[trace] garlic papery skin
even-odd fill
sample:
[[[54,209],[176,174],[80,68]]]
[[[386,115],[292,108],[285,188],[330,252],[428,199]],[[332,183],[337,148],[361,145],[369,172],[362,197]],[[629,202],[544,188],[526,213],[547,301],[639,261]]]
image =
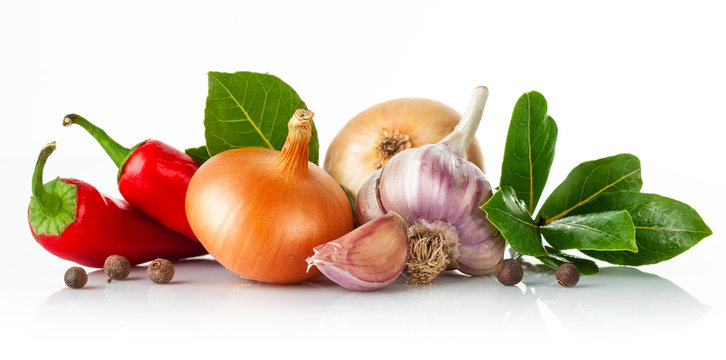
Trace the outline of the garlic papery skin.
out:
[[[438,142],[451,132],[461,119],[461,115],[450,107],[438,101],[418,98],[404,98],[384,102],[373,106],[358,114],[345,125],[332,141],[325,155],[324,169],[345,188],[350,195],[355,199],[362,184],[368,176],[385,165],[392,156],[404,150]],[[483,169],[483,158],[478,143],[474,140],[468,148],[468,159]]]
[[[419,263],[431,263],[428,267],[414,267],[409,265],[410,283],[430,283],[442,269],[454,267],[469,275],[483,275],[491,272],[503,256],[505,242],[498,230],[487,220],[484,211],[479,208],[492,196],[492,188],[483,172],[475,165],[467,160],[464,154],[479,124],[488,93],[486,87],[477,87],[474,92],[472,99],[460,123],[453,132],[438,143],[405,150],[392,157],[382,169],[378,178],[372,177],[362,186],[360,195],[368,198],[357,199],[358,213],[367,215],[357,220],[361,223],[380,212],[395,211],[401,215],[411,227],[417,224],[438,224],[438,226],[429,226],[428,234],[415,239],[409,236],[409,242],[422,241],[429,242],[418,247],[427,250],[422,254],[410,254],[411,258],[418,258]]]
[[[485,275],[494,272],[498,263],[502,260],[505,243],[498,234],[499,238],[483,241],[466,245],[459,244],[459,254],[456,260],[457,263],[456,268],[462,272],[467,274],[476,276]],[[490,223],[488,231],[497,231]]]
[[[407,225],[403,218],[394,212],[389,213],[375,219],[339,238],[314,248],[314,255],[307,259],[308,267],[315,266],[328,278],[347,289],[359,291],[369,291],[379,289],[394,281],[402,272],[407,262],[409,253],[408,248]]]
[[[378,195],[378,186],[381,174],[381,170],[379,169],[372,174],[365,180],[358,193],[355,203],[355,216],[357,224],[363,224],[378,217],[385,215],[385,212],[382,210]]]

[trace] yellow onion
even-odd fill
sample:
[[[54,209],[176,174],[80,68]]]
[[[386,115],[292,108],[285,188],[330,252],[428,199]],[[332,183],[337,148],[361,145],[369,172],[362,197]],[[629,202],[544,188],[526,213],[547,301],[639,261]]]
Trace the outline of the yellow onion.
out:
[[[419,98],[404,98],[384,102],[373,106],[362,112],[349,121],[333,140],[327,151],[323,168],[354,198],[365,180],[373,173],[384,166],[392,156],[406,149],[436,143],[452,132],[462,116],[451,108],[437,101]],[[474,139],[468,149],[468,159],[483,170],[483,158],[478,143]]]
[[[315,247],[342,236],[353,229],[353,217],[347,197],[335,180],[314,164],[308,161],[308,143],[311,137],[312,112],[298,109],[288,123],[289,133],[282,151],[260,148],[246,148],[229,150],[216,155],[203,164],[193,176],[186,194],[186,214],[194,233],[211,255],[228,269],[246,278],[270,283],[293,283],[308,280],[321,274],[315,268],[308,272],[305,259],[313,255]]]

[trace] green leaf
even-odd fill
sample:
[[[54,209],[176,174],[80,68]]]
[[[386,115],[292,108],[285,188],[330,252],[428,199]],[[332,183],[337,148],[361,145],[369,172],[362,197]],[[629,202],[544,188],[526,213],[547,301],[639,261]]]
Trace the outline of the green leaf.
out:
[[[354,222],[354,226],[358,226],[357,219],[356,221],[355,206],[355,199],[351,197],[351,195],[347,192],[343,186],[339,184],[339,185],[345,194],[349,202],[349,204],[351,208],[352,213]]]
[[[599,273],[599,268],[595,262],[587,259],[585,259],[559,251],[551,247],[545,247],[547,254],[546,256],[537,257],[541,262],[551,268],[556,269],[563,263],[573,263],[577,268],[581,275],[595,275]]]
[[[582,163],[574,168],[563,182],[555,189],[542,206],[537,218],[546,224],[576,212],[578,208],[586,204],[602,194],[615,191],[626,190],[639,191],[642,186],[640,160],[632,154],[620,154],[609,157]]]
[[[688,205],[673,199],[654,194],[642,193],[631,191],[619,191],[601,195],[590,203],[577,210],[582,212],[599,211],[626,210],[631,216],[635,227],[637,245],[639,250],[635,253],[624,251],[582,251],[587,255],[597,259],[620,265],[641,265],[657,263],[674,257],[684,252],[705,238],[713,233],[696,211]]]
[[[539,228],[532,219],[523,202],[517,198],[514,189],[508,186],[504,186],[496,193],[481,207],[486,213],[488,219],[502,234],[505,239],[513,249],[523,255],[542,256],[546,254],[542,244]]]
[[[295,110],[302,108],[307,109],[306,105],[289,85],[273,75],[248,72],[225,73],[217,72],[208,72],[209,86],[204,118],[206,146],[211,157],[228,149],[247,147],[261,147],[278,150],[283,147],[288,133],[287,125]],[[312,125],[312,135],[309,145],[309,160],[317,165],[319,146],[315,124]]]
[[[618,211],[609,211],[570,216],[562,218],[540,227],[540,231],[548,243],[554,248],[560,250],[570,249],[587,250],[602,250],[606,251],[623,250],[634,252],[638,251],[635,238],[635,231],[632,218],[627,211],[622,210]]]
[[[196,162],[201,165],[208,160],[210,156],[206,146],[204,145],[199,147],[186,149],[185,152],[188,155]]]
[[[524,202],[529,213],[533,214],[545,186],[553,159],[558,129],[554,119],[547,115],[547,103],[543,95],[533,90],[521,96],[515,105],[508,132],[502,166],[501,186],[511,186],[515,191],[518,198]]]

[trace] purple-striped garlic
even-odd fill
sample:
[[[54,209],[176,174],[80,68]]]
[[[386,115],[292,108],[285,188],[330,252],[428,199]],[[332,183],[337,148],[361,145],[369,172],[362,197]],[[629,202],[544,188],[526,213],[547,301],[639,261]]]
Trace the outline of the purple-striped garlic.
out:
[[[314,255],[307,259],[308,269],[314,265],[327,277],[342,286],[351,290],[366,291],[375,290],[383,287],[394,281],[402,272],[407,263],[409,242],[407,235],[407,225],[404,219],[392,211],[384,215],[372,220],[337,239],[318,246],[314,248]]]
[[[468,107],[460,122],[451,133],[438,143],[405,150],[393,156],[386,165],[367,179],[359,190],[356,202],[356,218],[360,225],[394,210],[403,217],[408,225],[409,257],[407,268],[409,283],[431,283],[436,276],[445,269],[457,269],[469,275],[483,275],[492,272],[503,257],[505,242],[496,228],[487,220],[484,211],[479,208],[492,196],[491,185],[481,170],[466,159],[466,152],[479,125],[489,90],[482,86],[475,89]]]

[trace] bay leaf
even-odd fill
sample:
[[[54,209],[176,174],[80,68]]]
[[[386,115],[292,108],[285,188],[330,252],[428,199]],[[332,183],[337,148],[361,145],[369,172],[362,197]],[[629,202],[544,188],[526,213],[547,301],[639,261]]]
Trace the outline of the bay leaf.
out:
[[[591,260],[582,258],[559,251],[551,247],[547,246],[545,248],[547,254],[544,256],[537,257],[537,259],[547,266],[553,269],[557,269],[561,265],[565,263],[572,263],[577,267],[580,274],[586,276],[591,275],[595,275],[599,273],[599,268],[595,262]]]
[[[501,186],[511,186],[515,191],[518,198],[524,202],[529,213],[533,214],[546,183],[553,160],[558,128],[553,118],[547,115],[547,102],[543,95],[535,91],[531,91],[521,96],[515,105],[508,131],[502,165]]]
[[[208,72],[209,85],[204,118],[206,146],[210,156],[233,148],[258,147],[280,150],[284,145],[288,131],[287,125],[295,110],[308,108],[292,87],[273,75],[250,72],[225,73],[221,72]],[[319,147],[316,126],[312,124],[312,135],[309,145],[309,160],[317,165]]]
[[[486,213],[487,218],[501,233],[510,246],[516,251],[523,255],[540,256],[546,255],[542,242],[538,226],[534,222],[525,205],[522,201],[518,199],[513,188],[505,186],[498,191],[481,207]]]
[[[185,153],[191,157],[197,164],[201,165],[208,160],[210,156],[208,151],[206,145],[194,148],[189,148],[185,150]]]
[[[581,208],[578,212],[586,212],[624,210],[630,214],[633,220],[638,249],[637,253],[626,251],[582,251],[587,255],[597,259],[620,265],[631,265],[636,266],[656,263],[673,258],[687,250],[705,238],[713,233],[696,211],[688,205],[676,200],[655,194],[643,193],[632,191],[618,191],[604,194]]]
[[[635,231],[632,218],[628,212],[624,210],[608,211],[569,216],[559,219],[540,227],[540,232],[552,247],[559,250],[573,249],[584,250],[602,250],[606,251],[623,250],[634,252],[638,251],[635,238]]]
[[[639,191],[642,185],[640,160],[635,156],[630,154],[620,154],[613,156],[581,163],[572,170],[564,181],[552,192],[543,205],[537,217],[541,223],[546,224],[566,216],[594,199],[601,194],[614,191],[626,190]]]

